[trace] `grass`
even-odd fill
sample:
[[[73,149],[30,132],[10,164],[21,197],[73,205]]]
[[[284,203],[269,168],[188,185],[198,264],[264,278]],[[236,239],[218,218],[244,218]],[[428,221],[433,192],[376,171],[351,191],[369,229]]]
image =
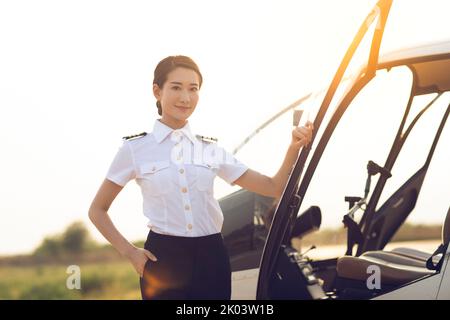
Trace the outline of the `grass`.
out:
[[[117,262],[91,263],[79,265],[81,274],[80,280],[81,290],[75,289],[71,290],[67,288],[66,283],[71,274],[66,272],[68,265],[57,265],[23,266],[16,267],[10,266],[6,266],[0,267],[0,299],[22,299],[35,300],[46,299],[50,300],[59,299],[69,300],[76,299],[141,299],[139,284],[139,277],[132,266],[128,261],[121,261]]]
[[[39,255],[21,255],[6,257],[0,257],[0,299],[21,299],[36,300],[45,299],[49,300],[60,299],[68,300],[75,299],[90,299],[94,300],[101,299],[109,300],[122,299],[141,299],[139,284],[139,277],[130,263],[124,258],[120,256],[116,250],[109,245],[93,245],[77,255],[61,254],[57,256]],[[405,223],[393,239],[399,241],[433,239],[440,239],[441,226],[411,225]],[[345,243],[346,237],[346,229],[341,228],[336,230],[323,230],[309,235],[302,240],[302,245],[312,244],[319,245],[329,245]],[[66,283],[71,274],[66,272],[69,265],[79,265],[81,274],[80,280],[81,288],[71,290],[67,288]],[[144,241],[134,244],[139,247],[144,247]]]

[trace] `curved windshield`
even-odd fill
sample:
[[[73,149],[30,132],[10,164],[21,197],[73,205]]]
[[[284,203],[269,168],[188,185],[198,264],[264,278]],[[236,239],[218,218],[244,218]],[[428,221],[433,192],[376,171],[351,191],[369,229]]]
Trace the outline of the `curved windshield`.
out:
[[[349,203],[345,201],[345,197],[364,197],[367,175],[367,166],[369,159],[383,167],[395,137],[409,99],[412,85],[412,71],[406,67],[397,67],[389,71],[381,70],[377,72],[377,76],[363,88],[350,104],[337,125],[320,160],[304,198],[301,212],[313,205],[319,206],[322,212],[322,225],[320,231],[303,239],[303,245],[321,244],[328,245],[343,245],[346,239],[346,235],[342,222],[343,215],[349,211]],[[372,176],[369,197],[378,179],[379,175]],[[312,256],[324,254],[317,250],[310,255]],[[361,217],[362,211],[356,214],[357,219]]]

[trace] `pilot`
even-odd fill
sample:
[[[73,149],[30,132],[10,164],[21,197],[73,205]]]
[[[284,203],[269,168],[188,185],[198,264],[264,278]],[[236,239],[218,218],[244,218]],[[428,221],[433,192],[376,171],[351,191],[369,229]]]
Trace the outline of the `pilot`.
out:
[[[140,277],[141,294],[143,299],[231,299],[231,274],[229,258],[221,233],[223,214],[213,194],[213,182],[217,175],[231,185],[235,184],[255,193],[276,198],[280,197],[300,149],[311,141],[313,127],[311,123],[293,129],[289,148],[278,172],[271,178],[249,168],[217,144],[217,139],[192,133],[188,119],[195,110],[203,80],[200,70],[191,58],[184,56],[170,56],[159,62],[154,71],[153,91],[160,118],[155,121],[151,132],[124,137],[123,142],[111,164],[104,180],[90,206],[89,217],[100,232],[121,254],[129,260]],[[132,180],[139,184],[143,198],[143,213],[148,219],[149,232],[144,247],[140,248],[129,242],[118,230],[109,218],[108,211],[113,201],[127,183]]]

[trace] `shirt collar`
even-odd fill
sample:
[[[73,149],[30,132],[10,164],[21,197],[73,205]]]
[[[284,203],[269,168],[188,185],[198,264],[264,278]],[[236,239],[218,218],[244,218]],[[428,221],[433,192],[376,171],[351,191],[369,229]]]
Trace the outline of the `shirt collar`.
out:
[[[196,140],[190,129],[189,123],[187,122],[184,127],[183,127],[179,129],[173,129],[156,119],[153,128],[153,134],[157,143],[160,143],[170,134],[175,131],[183,133],[186,137],[188,137],[191,142],[195,144]]]

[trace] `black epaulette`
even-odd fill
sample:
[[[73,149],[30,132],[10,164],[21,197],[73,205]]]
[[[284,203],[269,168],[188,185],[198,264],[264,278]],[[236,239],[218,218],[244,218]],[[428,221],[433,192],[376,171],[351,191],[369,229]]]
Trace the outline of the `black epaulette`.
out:
[[[197,134],[196,137],[197,138],[205,142],[211,143],[219,141],[218,140],[217,138],[209,137],[204,136],[200,135]]]
[[[127,140],[130,140],[146,136],[147,134],[146,132],[142,132],[142,133],[134,135],[126,136],[121,139]]]

